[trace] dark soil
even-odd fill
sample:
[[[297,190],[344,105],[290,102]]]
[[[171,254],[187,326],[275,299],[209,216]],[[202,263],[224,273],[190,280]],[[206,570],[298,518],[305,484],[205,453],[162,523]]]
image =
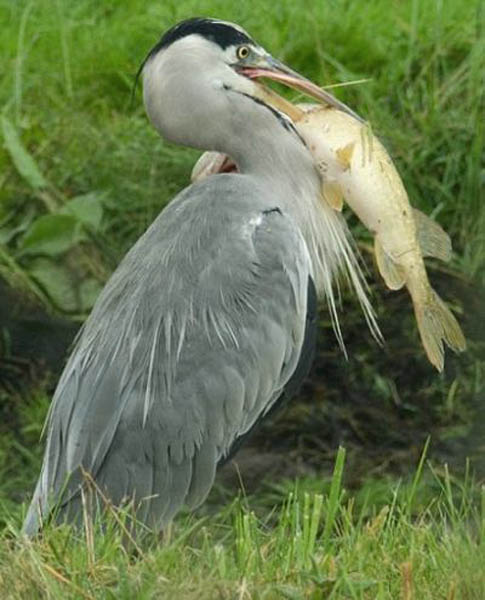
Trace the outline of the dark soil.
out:
[[[349,360],[344,359],[322,306],[316,357],[311,372],[300,393],[284,410],[267,420],[251,437],[235,458],[220,470],[218,482],[237,486],[242,482],[247,492],[256,491],[264,481],[307,475],[331,473],[336,450],[340,444],[347,449],[347,486],[358,486],[366,477],[387,474],[403,476],[413,471],[427,438],[431,439],[429,457],[450,463],[453,469],[463,469],[466,457],[473,457],[478,477],[485,477],[485,394],[480,376],[485,360],[485,292],[477,289],[471,284],[442,272],[431,272],[435,289],[447,300],[464,309],[459,317],[469,344],[468,351],[459,356],[447,352],[445,372],[439,375],[428,362],[421,347],[408,295],[404,292],[389,292],[381,285],[375,287],[375,304],[386,343],[382,348],[372,339],[354,299],[347,296],[343,300],[341,321]],[[66,319],[50,315],[6,286],[0,285],[0,328],[2,332],[0,352],[0,432],[16,429],[18,403],[29,401],[29,388],[40,385],[52,392],[79,325]]]

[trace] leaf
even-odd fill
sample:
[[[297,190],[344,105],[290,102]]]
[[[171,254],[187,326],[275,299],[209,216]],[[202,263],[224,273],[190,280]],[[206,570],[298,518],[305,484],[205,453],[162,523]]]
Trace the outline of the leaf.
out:
[[[81,308],[82,311],[86,311],[90,310],[93,306],[97,298],[103,287],[100,282],[93,278],[89,278],[82,281],[79,289]]]
[[[95,192],[94,192],[74,197],[66,203],[61,212],[67,214],[74,216],[82,224],[94,230],[99,230],[103,216],[102,195]]]
[[[6,148],[9,153],[16,168],[19,173],[34,189],[45,188],[48,184],[32,156],[26,149],[22,143],[20,138],[13,124],[4,116],[2,116],[2,130]]]
[[[79,310],[79,301],[70,276],[68,269],[46,258],[39,258],[34,261],[29,268],[29,273],[42,287],[57,307],[67,312],[75,312]]]
[[[28,230],[35,218],[36,214],[34,206],[29,206],[27,209],[20,222],[10,227],[9,226],[12,221],[11,219],[5,219],[5,225],[0,227],[0,243],[5,245],[11,243],[14,238],[23,234]]]
[[[101,284],[93,278],[89,278],[81,280],[66,266],[58,263],[47,257],[37,257],[30,262],[28,270],[30,275],[42,288],[57,308],[70,313],[76,312],[80,313],[89,311],[92,307],[102,288]]]
[[[21,250],[25,254],[42,254],[50,256],[57,256],[68,250],[83,238],[78,221],[75,216],[63,214],[53,214],[39,217],[31,226],[24,237]]]
[[[11,242],[12,239],[17,235],[25,230],[25,226],[21,225],[10,229],[4,228],[0,228],[0,244],[6,245]]]

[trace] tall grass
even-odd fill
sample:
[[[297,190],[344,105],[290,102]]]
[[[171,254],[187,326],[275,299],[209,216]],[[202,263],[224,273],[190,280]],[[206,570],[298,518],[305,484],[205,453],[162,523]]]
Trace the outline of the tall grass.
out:
[[[12,117],[26,146],[33,154],[46,178],[67,196],[98,190],[108,191],[106,227],[118,258],[175,192],[187,183],[194,152],[170,147],[161,142],[146,122],[138,96],[133,111],[129,107],[131,85],[138,65],[163,30],[180,19],[197,14],[215,15],[242,23],[270,51],[323,85],[369,77],[372,82],[336,92],[371,122],[392,151],[415,204],[436,215],[452,235],[457,251],[457,262],[467,274],[477,274],[483,267],[483,184],[485,36],[482,2],[389,2],[382,0],[359,2],[294,3],[284,0],[275,11],[270,3],[250,1],[234,7],[216,0],[150,3],[137,0],[99,5],[88,0],[72,3],[46,0],[12,2],[1,0],[0,9],[10,26],[2,31],[0,50],[5,58],[0,95],[4,113]],[[3,176],[0,210],[3,215],[31,194],[4,149],[0,155]]]
[[[8,599],[41,598],[205,598],[318,599],[357,598],[379,600],[426,598],[481,599],[485,593],[485,494],[469,480],[459,485],[446,471],[441,475],[420,467],[412,483],[390,486],[380,502],[370,507],[362,494],[349,494],[342,486],[345,453],[338,453],[333,476],[328,485],[315,481],[313,492],[297,486],[281,497],[269,515],[262,516],[255,501],[239,497],[220,513],[200,518],[185,516],[177,520],[170,538],[162,542],[154,535],[130,545],[121,526],[124,514],[111,513],[106,518],[102,528],[88,523],[81,531],[75,531],[66,526],[48,527],[39,539],[29,541],[19,538],[17,520],[11,519],[0,541],[0,594]],[[416,492],[427,492],[427,500],[416,505]],[[434,480],[434,492],[428,493]]]

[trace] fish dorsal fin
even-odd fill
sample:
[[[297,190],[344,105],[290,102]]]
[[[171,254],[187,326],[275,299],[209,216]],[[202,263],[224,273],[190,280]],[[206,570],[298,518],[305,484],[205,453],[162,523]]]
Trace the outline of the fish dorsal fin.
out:
[[[452,251],[451,241],[449,237],[439,224],[417,209],[413,209],[413,213],[416,226],[417,236],[419,244],[423,257],[433,257],[441,260],[447,262],[451,259]]]
[[[340,185],[335,181],[327,181],[322,182],[322,194],[326,202],[336,211],[341,212],[343,207],[344,201],[344,197],[342,189]]]
[[[378,269],[386,284],[390,289],[395,290],[401,289],[405,283],[405,279],[402,271],[385,251],[377,236],[375,238],[374,245],[375,255]]]

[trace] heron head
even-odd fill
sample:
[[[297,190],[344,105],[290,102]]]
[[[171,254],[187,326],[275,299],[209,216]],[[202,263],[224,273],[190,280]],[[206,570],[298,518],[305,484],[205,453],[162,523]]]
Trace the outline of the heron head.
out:
[[[202,149],[224,150],[221,146],[221,141],[230,131],[234,135],[251,120],[252,127],[257,127],[256,121],[258,114],[268,117],[261,109],[261,105],[285,117],[295,118],[298,113],[298,109],[259,82],[259,78],[269,78],[299,90],[321,101],[351,112],[346,106],[314,84],[275,59],[259,45],[241,27],[228,22],[205,18],[195,18],[181,22],[166,32],[150,52],[140,68],[139,73],[143,73],[145,106],[149,117],[156,129],[168,140]]]

